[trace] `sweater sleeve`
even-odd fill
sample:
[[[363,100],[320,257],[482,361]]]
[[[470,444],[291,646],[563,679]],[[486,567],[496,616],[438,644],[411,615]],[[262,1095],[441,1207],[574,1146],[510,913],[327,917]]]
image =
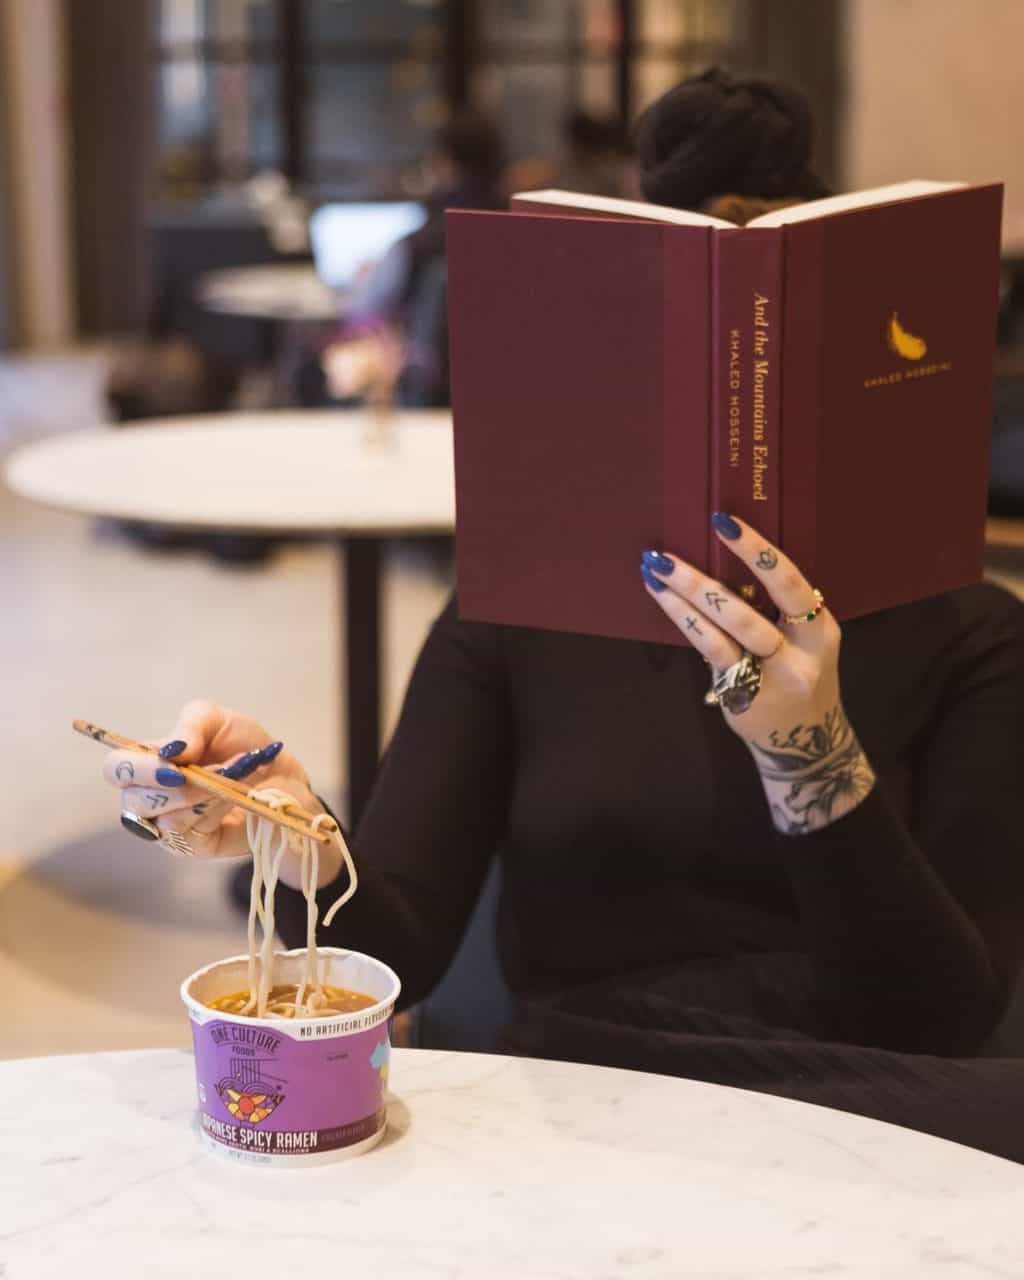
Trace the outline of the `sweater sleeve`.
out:
[[[917,757],[914,809],[908,828],[896,812],[880,782],[857,808],[827,827],[803,836],[776,836],[795,891],[808,939],[827,1030],[837,1038],[914,1052],[969,1053],[993,1030],[1007,1003],[1024,951],[1024,852],[1018,806],[1024,745],[1024,607],[995,588],[982,588],[983,611],[967,621],[966,638],[944,657],[943,695]]]
[[[456,951],[506,824],[507,798],[512,771],[512,742],[497,627],[458,622],[453,599],[436,621],[415,666],[396,731],[383,760],[365,814],[351,844],[359,879],[358,893],[337,914],[330,929],[319,928],[319,942],[372,953],[396,970],[403,984],[400,1008],[420,1001],[441,978]],[[293,947],[304,944],[306,907],[301,893],[282,886],[278,889],[277,924],[282,937]],[[346,874],[317,892],[321,916],[345,887]]]

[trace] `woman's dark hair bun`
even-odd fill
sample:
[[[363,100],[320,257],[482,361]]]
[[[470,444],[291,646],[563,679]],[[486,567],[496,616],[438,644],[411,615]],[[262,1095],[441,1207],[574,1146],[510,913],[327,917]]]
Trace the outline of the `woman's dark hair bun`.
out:
[[[829,192],[808,168],[814,141],[813,119],[807,101],[797,89],[760,79],[735,79],[716,66],[697,77],[682,82],[654,102],[640,117],[635,131],[642,192],[651,202],[684,208],[698,208],[710,198],[728,193],[766,198],[816,198]]]

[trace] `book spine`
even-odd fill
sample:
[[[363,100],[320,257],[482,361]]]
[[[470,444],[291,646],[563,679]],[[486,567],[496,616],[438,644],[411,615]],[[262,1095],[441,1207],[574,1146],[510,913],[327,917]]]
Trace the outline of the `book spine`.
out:
[[[782,351],[782,376],[785,393],[782,406],[785,424],[785,444],[781,459],[781,488],[783,497],[779,545],[813,585],[818,586],[819,558],[820,433],[825,426],[823,390],[826,327],[824,319],[823,274],[825,225],[812,221],[785,228],[786,292],[784,302],[784,330],[786,338]]]
[[[712,316],[712,436],[710,494],[712,510],[737,516],[777,545],[781,530],[781,433],[784,237],[779,228],[720,230],[713,233]],[[768,594],[741,563],[716,536],[711,542],[710,573],[757,607],[774,613]]]

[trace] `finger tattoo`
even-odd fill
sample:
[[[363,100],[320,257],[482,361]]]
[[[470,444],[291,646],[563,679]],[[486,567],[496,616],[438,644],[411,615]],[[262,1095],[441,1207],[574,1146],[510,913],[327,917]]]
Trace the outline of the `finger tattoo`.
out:
[[[124,761],[118,764],[115,770],[115,778],[118,780],[133,780],[135,776],[135,769],[131,762]]]
[[[159,792],[145,793],[144,797],[153,810],[158,810],[165,806],[169,799],[168,794]]]
[[[756,561],[757,565],[763,570],[769,571],[775,568],[778,562],[778,556],[769,548],[764,548],[759,554]]]
[[[206,812],[209,807],[210,803],[205,801],[198,803],[192,807],[192,811],[195,815],[200,816]]]
[[[698,625],[695,617],[688,616],[685,621],[688,630],[694,631],[698,635],[703,635],[703,633]]]
[[[729,601],[727,597],[712,590],[705,593],[705,598],[709,605],[713,606],[717,612],[721,612],[722,606]]]

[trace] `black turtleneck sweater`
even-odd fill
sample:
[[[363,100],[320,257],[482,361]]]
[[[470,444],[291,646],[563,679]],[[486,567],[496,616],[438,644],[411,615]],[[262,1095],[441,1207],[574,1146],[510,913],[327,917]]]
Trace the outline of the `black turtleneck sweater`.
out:
[[[859,807],[826,828],[798,837],[775,832],[751,756],[717,712],[702,705],[707,670],[694,650],[458,621],[453,601],[436,621],[416,666],[399,723],[353,846],[361,877],[359,890],[321,940],[376,954],[400,973],[405,1005],[419,1001],[441,977],[457,948],[492,857],[503,859],[498,943],[506,980],[523,1008],[511,1043],[532,1052],[652,1067],[651,1057],[625,1043],[604,1052],[587,1047],[585,1029],[643,1027],[675,1036],[652,1069],[668,1070],[687,1036],[728,1055],[745,1041],[851,1045],[914,1054],[971,1054],[992,1030],[1004,1008],[1024,951],[1024,841],[1018,809],[1024,783],[1024,605],[987,583],[846,623],[840,674],[844,706],[880,781]],[[294,946],[304,941],[304,903],[298,892],[281,889],[277,914],[281,934]],[[728,1068],[680,1061],[680,1073],[735,1080]],[[340,891],[337,882],[319,892],[325,907]]]

